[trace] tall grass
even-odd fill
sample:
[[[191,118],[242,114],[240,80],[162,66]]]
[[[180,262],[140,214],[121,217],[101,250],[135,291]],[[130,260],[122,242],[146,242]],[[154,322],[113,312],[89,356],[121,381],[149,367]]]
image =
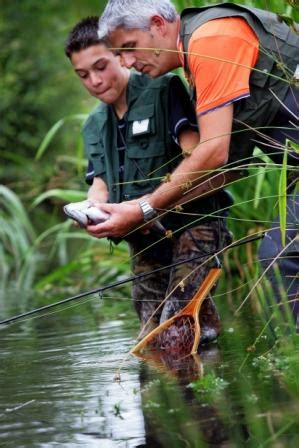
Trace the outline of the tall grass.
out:
[[[89,281],[109,280],[121,273],[122,269],[112,269],[117,259],[123,260],[127,254],[125,246],[121,245],[115,252],[113,261],[109,262],[109,248],[105,242],[93,240],[84,232],[74,229],[69,219],[47,228],[38,235],[30,220],[30,215],[16,194],[5,186],[0,185],[0,206],[1,210],[0,223],[0,238],[1,242],[0,251],[1,260],[0,271],[0,277],[1,293],[12,287],[17,290],[29,290],[34,286],[39,289],[51,286],[56,288],[59,284],[64,286],[82,287],[86,286],[85,275],[93,272]],[[101,260],[102,268],[95,268],[95,263],[99,263]],[[68,196],[67,192],[63,198],[74,199],[74,195]],[[77,284],[73,284],[75,276]]]
[[[1,210],[0,221],[0,229],[1,243],[0,250],[1,254],[0,281],[2,291],[4,291],[10,281],[14,283],[18,282],[22,271],[24,271],[25,261],[31,249],[36,236],[35,231],[28,217],[26,210],[16,194],[3,185],[0,185],[0,206]],[[26,264],[26,278],[25,283],[27,286],[31,285],[35,272],[36,259],[32,257],[31,262]]]

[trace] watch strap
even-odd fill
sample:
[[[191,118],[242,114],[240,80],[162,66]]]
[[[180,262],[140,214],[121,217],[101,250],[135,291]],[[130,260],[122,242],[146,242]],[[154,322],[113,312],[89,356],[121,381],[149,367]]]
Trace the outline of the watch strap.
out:
[[[144,219],[145,221],[149,221],[153,219],[158,216],[158,214],[156,210],[145,200],[141,200],[139,203],[140,208],[143,214]]]

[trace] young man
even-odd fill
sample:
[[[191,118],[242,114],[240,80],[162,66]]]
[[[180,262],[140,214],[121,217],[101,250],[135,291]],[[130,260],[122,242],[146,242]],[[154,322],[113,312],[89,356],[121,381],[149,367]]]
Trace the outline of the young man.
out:
[[[170,0],[109,0],[99,25],[99,36],[108,35],[110,46],[120,51],[127,67],[132,67],[155,78],[177,67],[183,66],[186,76],[194,91],[195,106],[200,133],[200,141],[189,158],[184,160],[172,173],[169,183],[162,185],[146,199],[153,209],[163,209],[179,200],[182,193],[180,187],[182,183],[196,184],[199,180],[198,173],[216,169],[225,164],[245,166],[250,162],[255,145],[260,147],[280,163],[286,139],[298,141],[298,91],[295,87],[294,75],[299,62],[299,36],[274,14],[253,8],[229,4],[186,9],[179,18]],[[296,239],[298,219],[298,198],[291,195],[288,202],[287,245],[283,247],[279,232],[269,231],[261,251],[265,266],[269,267],[274,260],[278,262],[295,317],[299,314],[296,299],[298,292],[298,243]],[[124,204],[117,207],[107,206],[106,211],[113,214],[108,223],[97,226],[97,233],[117,234],[123,232],[134,223],[143,221],[140,209],[134,204]],[[298,165],[298,155],[289,153],[289,164]],[[281,298],[278,292],[277,299]]]
[[[146,203],[135,199],[151,193],[182,159],[182,151],[191,151],[199,139],[194,112],[185,88],[177,75],[167,75],[155,80],[129,70],[120,64],[120,56],[115,56],[97,36],[98,17],[90,17],[79,22],[70,33],[65,47],[65,51],[82,83],[90,93],[102,102],[90,115],[85,124],[83,131],[84,142],[89,163],[87,182],[92,183],[87,197],[102,208],[106,202],[117,203],[124,201],[136,202],[149,221],[153,216]],[[196,200],[182,207],[182,213],[169,213],[161,217],[162,225],[172,233],[172,238],[165,238],[165,234],[157,234],[154,228],[130,232],[131,228],[123,235],[129,244],[134,274],[149,272],[157,268],[187,259],[184,264],[148,277],[133,284],[133,299],[144,333],[169,317],[190,299],[215,261],[203,264],[203,260],[188,262],[188,258],[213,252],[225,246],[230,238],[222,217],[224,208],[228,205],[226,193],[222,191],[206,199]],[[219,318],[211,297],[204,301],[200,315],[202,330],[201,342],[207,342],[218,337],[220,323]],[[86,227],[91,235],[98,237],[120,236],[107,233],[98,235],[91,225]],[[168,297],[164,305],[155,313],[157,307],[163,300]],[[184,289],[176,287],[187,278]]]

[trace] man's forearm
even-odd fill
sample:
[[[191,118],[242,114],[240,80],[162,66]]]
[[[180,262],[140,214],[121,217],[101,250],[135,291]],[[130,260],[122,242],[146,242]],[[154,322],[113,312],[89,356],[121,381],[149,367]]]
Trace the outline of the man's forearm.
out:
[[[242,177],[242,171],[225,171],[217,173],[208,175],[197,185],[185,193],[182,198],[175,202],[172,206],[186,204],[194,200],[195,200],[210,196],[221,190],[227,186],[231,184]]]
[[[160,209],[166,209],[182,200],[186,192],[190,190],[201,182],[208,175],[212,174],[227,163],[229,151],[231,127],[232,127],[233,106],[229,105],[198,118],[198,123],[200,131],[200,141],[188,157],[185,158],[168,178],[154,191],[148,199],[148,201],[153,208]]]
[[[215,159],[204,156],[202,158],[202,153],[199,148],[200,153],[196,154],[195,149],[191,156],[184,160],[174,172],[165,178],[163,182],[147,199],[153,208],[160,209],[166,209],[176,204],[186,202],[191,199],[194,199],[200,195],[214,194],[215,188],[220,189],[224,181],[222,172],[216,172],[221,164]]]

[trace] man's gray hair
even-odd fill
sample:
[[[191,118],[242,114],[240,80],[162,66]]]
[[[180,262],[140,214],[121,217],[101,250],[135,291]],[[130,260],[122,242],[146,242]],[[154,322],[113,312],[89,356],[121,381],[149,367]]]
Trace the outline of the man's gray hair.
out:
[[[99,23],[99,29],[98,34],[100,39],[104,37],[111,31],[119,27],[130,29],[138,28],[136,29],[148,30],[150,25],[150,19],[155,15],[160,15],[167,21],[172,23],[177,19],[177,13],[175,8],[170,0],[109,0],[101,17]]]

